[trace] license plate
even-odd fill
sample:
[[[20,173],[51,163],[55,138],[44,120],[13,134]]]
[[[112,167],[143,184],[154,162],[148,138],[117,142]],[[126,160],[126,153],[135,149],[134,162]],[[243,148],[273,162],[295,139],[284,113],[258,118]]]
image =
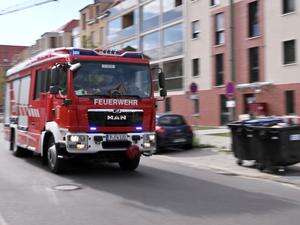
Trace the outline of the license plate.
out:
[[[179,138],[181,139],[175,139],[174,142],[175,143],[185,142],[187,140],[183,138]]]
[[[126,141],[127,139],[127,134],[109,134],[106,136],[106,140],[109,141]]]

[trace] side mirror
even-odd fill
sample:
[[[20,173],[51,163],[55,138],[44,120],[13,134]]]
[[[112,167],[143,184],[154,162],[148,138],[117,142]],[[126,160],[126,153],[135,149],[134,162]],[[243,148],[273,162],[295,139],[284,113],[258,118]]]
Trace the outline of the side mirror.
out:
[[[81,64],[80,63],[76,63],[70,66],[70,70],[73,72],[77,71],[81,66]]]
[[[158,74],[159,87],[162,89],[165,89],[165,76],[161,69],[160,70]]]
[[[167,93],[165,81],[165,76],[161,69],[160,68],[158,75],[158,81],[160,89],[160,96],[164,98],[167,96]]]
[[[59,87],[55,85],[54,86],[50,86],[49,92],[51,92],[49,93],[55,95],[59,93]]]
[[[165,89],[160,89],[160,96],[164,98],[167,97],[167,90]]]

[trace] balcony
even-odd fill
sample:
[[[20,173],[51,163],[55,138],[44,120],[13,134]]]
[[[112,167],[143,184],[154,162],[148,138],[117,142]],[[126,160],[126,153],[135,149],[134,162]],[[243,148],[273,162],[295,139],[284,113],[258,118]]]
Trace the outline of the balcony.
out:
[[[124,39],[128,38],[136,34],[137,34],[137,25],[134,25],[123,29],[119,31],[109,35],[108,38],[108,42],[111,43],[123,40]]]
[[[176,43],[165,46],[164,45],[163,52],[163,58],[171,57],[175,56],[180,55],[183,53],[183,42],[176,42]]]
[[[160,55],[160,49],[158,48],[154,49],[148,50],[143,51],[143,54],[150,58],[151,61],[157,60],[161,57],[159,57]]]
[[[122,13],[126,10],[138,4],[137,0],[128,0],[124,1],[120,3],[114,7],[108,10],[110,11],[110,16],[113,16],[111,17],[118,15]]]
[[[175,21],[181,19],[183,15],[182,10],[183,12],[182,8],[182,4],[181,6],[179,6],[173,9],[163,13],[163,24],[164,24]]]
[[[159,25],[159,20],[160,16],[157,16],[150,18],[146,20],[142,21],[142,32],[144,32],[157,28]]]

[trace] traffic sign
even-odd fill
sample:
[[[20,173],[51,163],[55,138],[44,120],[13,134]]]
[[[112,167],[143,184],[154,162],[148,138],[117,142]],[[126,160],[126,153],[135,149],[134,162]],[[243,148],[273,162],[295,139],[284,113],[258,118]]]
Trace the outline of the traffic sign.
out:
[[[235,90],[235,87],[233,82],[229,82],[226,86],[226,94],[227,98],[233,98]]]
[[[190,84],[190,92],[192,93],[196,93],[198,90],[198,85],[194,82]]]

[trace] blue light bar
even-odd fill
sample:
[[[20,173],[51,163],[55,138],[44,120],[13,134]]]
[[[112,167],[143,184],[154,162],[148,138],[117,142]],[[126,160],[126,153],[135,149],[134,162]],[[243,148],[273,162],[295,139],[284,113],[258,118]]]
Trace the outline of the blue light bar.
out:
[[[90,127],[90,131],[97,131],[97,127]]]
[[[79,56],[77,55],[86,56],[95,56],[99,55],[94,51],[92,50],[76,49],[72,49],[71,51],[70,49],[70,54],[76,56],[74,55]]]
[[[136,131],[142,131],[144,129],[141,127],[136,127]]]

